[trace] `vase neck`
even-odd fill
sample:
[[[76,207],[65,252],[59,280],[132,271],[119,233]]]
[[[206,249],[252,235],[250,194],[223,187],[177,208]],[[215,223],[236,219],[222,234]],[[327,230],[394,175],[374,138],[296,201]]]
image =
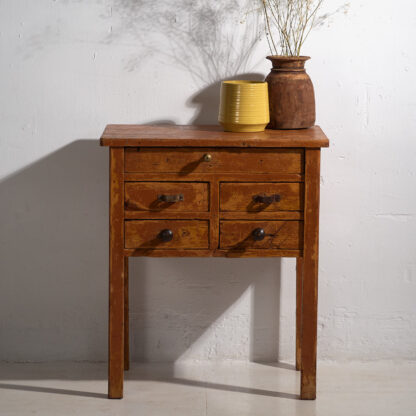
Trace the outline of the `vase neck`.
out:
[[[295,57],[277,56],[270,56],[266,57],[272,62],[272,71],[283,72],[305,72],[305,62],[311,58],[304,56]]]

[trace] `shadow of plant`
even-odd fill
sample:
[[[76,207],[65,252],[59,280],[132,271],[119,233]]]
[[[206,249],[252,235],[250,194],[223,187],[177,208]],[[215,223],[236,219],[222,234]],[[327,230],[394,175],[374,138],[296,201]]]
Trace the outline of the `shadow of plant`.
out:
[[[108,37],[107,42],[113,42],[120,38],[127,37],[137,41],[139,52],[128,59],[125,68],[130,71],[137,69],[145,60],[152,56],[157,56],[163,60],[189,72],[196,84],[207,85],[250,69],[252,52],[260,37],[258,17],[257,13],[247,13],[249,3],[238,0],[219,1],[215,0],[177,0],[173,2],[167,0],[156,2],[149,0],[114,0],[112,9],[118,24]],[[243,17],[249,21],[242,22]]]
[[[240,79],[258,81],[264,81],[264,75],[260,73],[252,73],[236,73],[232,76],[222,78],[202,88],[188,99],[186,103],[188,107],[194,108],[196,112],[190,123],[196,125],[217,124],[220,99],[220,89],[222,80],[227,79]]]

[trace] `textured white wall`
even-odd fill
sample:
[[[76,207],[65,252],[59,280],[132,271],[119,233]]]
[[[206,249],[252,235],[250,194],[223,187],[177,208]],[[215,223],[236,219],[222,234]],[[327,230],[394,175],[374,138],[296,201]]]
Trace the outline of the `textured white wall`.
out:
[[[230,9],[221,13],[209,9],[209,4],[226,3],[214,1],[62,0],[2,0],[0,6],[0,360],[104,360],[106,356],[107,304],[108,162],[107,149],[99,148],[97,139],[106,123],[188,122],[215,122],[219,79],[245,73],[252,77],[268,74],[265,39],[244,59],[241,44],[248,45],[252,35]],[[416,165],[416,48],[416,6],[413,0],[392,1],[352,1],[348,16],[339,16],[312,36],[304,51],[313,57],[307,66],[316,88],[318,121],[332,140],[330,149],[323,150],[319,327],[319,354],[322,359],[347,359],[416,358]],[[294,358],[295,261],[274,259],[132,259],[131,263],[133,358],[168,361],[181,358],[265,360]]]

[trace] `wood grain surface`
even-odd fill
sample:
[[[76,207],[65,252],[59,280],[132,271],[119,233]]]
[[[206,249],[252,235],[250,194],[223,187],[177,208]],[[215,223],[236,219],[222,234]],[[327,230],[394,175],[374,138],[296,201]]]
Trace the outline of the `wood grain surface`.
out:
[[[283,257],[298,257],[302,255],[301,250],[271,249],[250,249],[242,248],[244,249],[238,248],[222,249],[210,249],[206,250],[202,249],[161,249],[157,248],[127,249],[124,250],[124,255],[132,257],[216,257],[239,258],[254,258]]]
[[[295,356],[296,360],[296,370],[299,371],[301,370],[301,348],[302,326],[302,301],[303,279],[303,258],[299,257],[296,260],[296,352]]]
[[[208,173],[205,172],[201,178],[201,173],[187,173],[184,175],[179,172],[146,172],[142,173],[138,172],[125,172],[124,177],[126,182],[155,181],[176,181],[187,182],[209,181],[221,180],[221,182],[300,182],[304,182],[304,174],[288,174],[280,172],[270,173],[263,173],[248,171],[240,171],[242,172],[228,173],[224,173],[218,174],[214,172]]]
[[[125,248],[134,248],[187,249],[207,249],[209,245],[208,229],[209,231],[208,221],[198,220],[133,220],[125,222]],[[173,233],[173,239],[168,242],[162,241],[159,237],[159,233],[165,229],[170,229]]]
[[[301,247],[303,228],[303,223],[300,221],[220,221],[220,248],[246,249],[280,249],[299,250]],[[266,234],[265,238],[261,241],[255,241],[251,233],[258,228],[263,228]]]
[[[123,370],[129,369],[128,286],[128,257],[144,256],[151,257],[297,257],[296,334],[296,368],[301,370],[301,399],[312,399],[316,397],[317,295],[318,273],[320,148],[330,145],[320,127],[289,131],[267,130],[262,133],[224,133],[219,127],[177,126],[108,125],[101,139],[101,145],[110,146],[110,231],[109,376],[108,397],[120,399],[123,395]],[[183,201],[161,202],[158,195],[176,195],[183,194]],[[252,200],[255,195],[280,195],[272,201]],[[163,241],[160,231],[169,229],[173,234],[172,241]],[[257,227],[264,230],[264,238],[257,242],[252,233]]]
[[[123,398],[124,346],[124,271],[123,242],[124,244],[123,217],[124,208],[123,191],[124,187],[123,180],[123,172],[124,148],[110,148],[110,220],[109,269],[110,273],[109,278],[109,355],[108,378],[108,398]]]
[[[221,173],[244,172],[250,171],[258,173],[275,173],[298,174],[303,172],[303,149],[239,149],[191,148],[149,148],[128,148],[125,152],[125,172],[153,172],[178,173],[185,175],[192,173]],[[205,155],[210,155],[210,161],[205,161]]]
[[[220,211],[253,212],[278,211],[299,211],[303,209],[303,185],[298,183],[222,183],[220,189]],[[279,202],[267,203],[257,202],[254,197],[261,194],[270,195],[274,195],[278,194],[280,198]]]
[[[175,182],[126,182],[125,187],[125,209],[131,211],[145,211],[168,212],[206,212],[209,208],[209,183]],[[158,199],[159,195],[166,195],[171,196],[181,194],[184,200],[176,202],[166,202]]]
[[[319,246],[319,205],[320,183],[320,149],[312,149],[306,151],[305,167],[305,186],[304,239],[303,262],[303,287],[302,291],[301,328],[301,398],[311,400],[316,398],[316,366],[317,344],[317,323],[318,289],[318,268]]]
[[[129,257],[124,257],[124,370],[126,371],[130,369],[130,356],[129,323]]]
[[[217,147],[299,147],[308,148],[329,147],[329,141],[318,125],[308,129],[292,130],[265,130],[264,132],[248,133],[224,132],[220,126],[175,126],[169,125],[165,126],[145,125],[117,125],[113,124],[107,126],[102,134],[100,143],[104,146],[116,146],[135,147],[139,146],[178,147],[204,147],[208,146]]]

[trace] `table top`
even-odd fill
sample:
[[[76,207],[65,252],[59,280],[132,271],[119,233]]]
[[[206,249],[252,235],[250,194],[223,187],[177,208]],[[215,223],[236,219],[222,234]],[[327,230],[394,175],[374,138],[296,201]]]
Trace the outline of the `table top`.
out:
[[[263,132],[251,133],[224,132],[221,126],[199,126],[189,125],[185,126],[175,125],[133,125],[111,124],[104,129],[100,142],[101,146],[123,147],[261,147],[274,147],[291,148],[295,147],[318,148],[329,146],[329,140],[318,125],[308,129],[290,130],[271,130],[267,129]]]

